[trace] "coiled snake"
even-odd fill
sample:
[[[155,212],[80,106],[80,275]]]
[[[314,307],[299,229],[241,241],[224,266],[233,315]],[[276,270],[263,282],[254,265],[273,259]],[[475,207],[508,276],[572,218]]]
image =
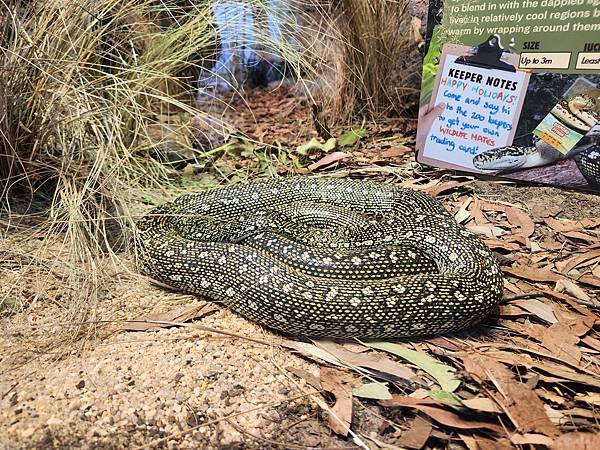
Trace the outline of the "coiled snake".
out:
[[[262,324],[288,333],[316,337],[397,337],[443,333],[461,329],[482,320],[500,301],[503,283],[498,264],[488,248],[473,234],[455,222],[452,216],[436,201],[424,193],[387,184],[345,179],[323,179],[297,177],[237,184],[227,187],[182,196],[155,209],[139,221],[136,240],[141,271],[175,288],[221,301],[238,313]]]

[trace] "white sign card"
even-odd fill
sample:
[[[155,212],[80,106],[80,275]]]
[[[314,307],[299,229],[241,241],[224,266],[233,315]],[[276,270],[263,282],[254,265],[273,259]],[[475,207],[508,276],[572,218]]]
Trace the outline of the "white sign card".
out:
[[[446,45],[442,50],[442,58],[430,106],[432,107],[441,103],[447,104],[445,109],[434,122],[427,136],[422,155],[424,162],[428,159],[450,167],[461,168],[478,172],[473,163],[474,156],[491,149],[511,145],[514,137],[528,83],[529,73],[521,71],[512,72],[505,70],[478,67],[457,62],[458,57],[469,53],[470,48],[456,45]]]

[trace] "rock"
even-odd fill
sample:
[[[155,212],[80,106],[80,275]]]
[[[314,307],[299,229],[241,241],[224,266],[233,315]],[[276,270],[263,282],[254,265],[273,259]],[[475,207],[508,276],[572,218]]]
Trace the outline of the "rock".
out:
[[[46,425],[51,426],[49,427],[55,426],[59,426],[63,425],[64,421],[60,419],[53,416],[46,421]]]
[[[177,383],[183,378],[184,374],[181,372],[177,372],[174,377],[174,382]]]
[[[231,397],[235,397],[243,393],[245,390],[244,386],[238,384],[236,385],[228,391],[228,395]]]
[[[33,427],[29,427],[21,432],[21,437],[25,438],[26,439],[32,437],[35,432],[35,428]]]
[[[74,399],[69,403],[68,408],[71,411],[75,411],[80,409],[81,405],[81,401],[78,399]]]
[[[8,399],[9,405],[12,406],[16,405],[18,401],[18,397],[17,392],[13,392],[9,395]]]

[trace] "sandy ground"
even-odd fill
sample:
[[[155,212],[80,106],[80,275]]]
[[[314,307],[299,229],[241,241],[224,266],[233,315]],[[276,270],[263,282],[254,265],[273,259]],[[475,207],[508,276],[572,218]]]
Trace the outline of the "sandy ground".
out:
[[[160,448],[269,448],[269,440],[313,446],[327,446],[333,439],[331,433],[318,419],[317,410],[304,383],[293,379],[286,368],[291,366],[313,372],[317,367],[274,345],[269,346],[185,328],[138,332],[119,332],[105,339],[87,343],[59,361],[52,361],[52,355],[43,355],[22,366],[15,366],[21,332],[26,333],[32,317],[52,316],[57,313],[53,308],[40,306],[3,322],[2,347],[5,355],[13,354],[14,358],[2,360],[0,388],[0,448],[123,448],[148,445],[155,441]],[[148,312],[166,311],[200,302],[192,297],[163,291],[138,281],[119,285],[97,314],[103,319],[136,318]],[[219,310],[203,320],[203,325],[261,339],[280,339],[226,310]],[[203,427],[196,427],[203,423],[213,423]]]

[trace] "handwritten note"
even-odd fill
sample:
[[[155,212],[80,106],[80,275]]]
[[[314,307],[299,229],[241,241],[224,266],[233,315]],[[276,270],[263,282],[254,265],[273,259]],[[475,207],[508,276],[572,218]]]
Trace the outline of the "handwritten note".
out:
[[[473,164],[473,157],[482,152],[511,144],[520,114],[521,96],[525,95],[526,73],[481,68],[455,63],[458,56],[448,54],[442,71],[434,104],[445,103],[446,109],[433,124],[426,141],[423,156],[460,166],[470,170],[477,171]]]

